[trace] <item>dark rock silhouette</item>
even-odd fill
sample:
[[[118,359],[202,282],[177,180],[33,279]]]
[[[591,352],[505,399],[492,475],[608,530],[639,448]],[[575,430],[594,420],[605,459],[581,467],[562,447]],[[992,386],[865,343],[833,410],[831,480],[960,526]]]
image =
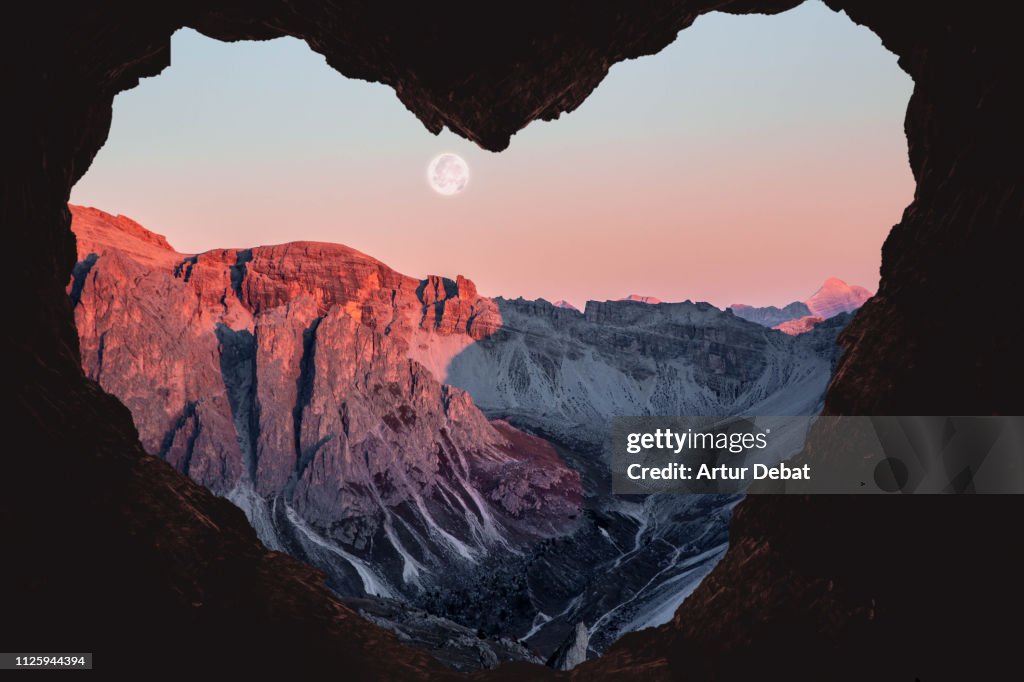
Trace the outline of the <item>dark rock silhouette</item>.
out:
[[[445,679],[452,675],[337,604],[308,567],[262,548],[241,514],[143,451],[126,408],[83,376],[67,290],[76,259],[66,200],[107,136],[113,96],[168,65],[170,35],[184,25],[224,40],[292,35],[304,38],[342,74],[389,84],[431,132],[446,127],[495,151],[532,119],[553,119],[579,105],[617,61],[659,51],[704,10],[778,12],[799,4],[796,0],[518,3],[495,20],[494,6],[467,2],[393,6],[387,3],[258,0],[247,4],[223,0],[209,3],[109,3],[99,7],[37,3],[21,6],[3,25],[5,116],[0,209],[8,256],[3,273],[9,314],[3,332],[11,422],[0,506],[0,532],[6,541],[0,588],[7,650],[103,650],[106,669],[230,672],[234,675],[343,673],[354,679]],[[1018,497],[890,499],[763,497],[739,505],[729,554],[668,626],[629,636],[605,656],[571,672],[576,679],[772,678],[935,679],[992,677],[1016,664],[1016,632],[999,624],[1024,606],[1021,535],[1004,526],[1023,511]],[[880,289],[842,334],[845,353],[828,393],[826,408],[832,414],[1022,414],[1024,323],[1017,293],[1024,201],[1020,48],[1011,4],[826,1],[876,33],[916,82],[905,122],[917,195],[884,244]],[[485,679],[540,679],[553,674],[534,666],[510,665],[487,674]],[[978,319],[1000,320],[998,333],[981,332],[948,311],[969,309]]]

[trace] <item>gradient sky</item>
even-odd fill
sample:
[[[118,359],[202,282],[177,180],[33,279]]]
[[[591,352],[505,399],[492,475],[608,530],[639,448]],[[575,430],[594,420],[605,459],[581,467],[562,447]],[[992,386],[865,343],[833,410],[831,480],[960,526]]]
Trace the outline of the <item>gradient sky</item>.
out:
[[[132,217],[186,253],[308,239],[348,244],[411,276],[466,274],[484,294],[585,302],[641,293],[669,300],[706,300],[715,303],[783,304],[809,296],[828,275],[876,289],[882,240],[913,196],[902,123],[912,84],[874,34],[814,1],[777,17],[706,14],[660,54],[616,65],[580,109],[552,123],[534,123],[514,137],[508,151],[493,155],[450,133],[430,135],[386,86],[347,79],[328,67],[323,58],[295,39],[225,44],[184,29],[173,36],[171,68],[116,98],[110,138],[72,194],[72,201]],[[439,197],[425,184],[425,165],[442,150],[464,156],[473,173],[467,190],[456,198]]]

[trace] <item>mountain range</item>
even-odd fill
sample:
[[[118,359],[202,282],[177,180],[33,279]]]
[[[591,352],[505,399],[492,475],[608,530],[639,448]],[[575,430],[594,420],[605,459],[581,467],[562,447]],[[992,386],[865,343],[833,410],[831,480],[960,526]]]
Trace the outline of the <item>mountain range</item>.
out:
[[[873,295],[865,288],[857,285],[850,285],[837,277],[829,277],[814,294],[804,301],[794,301],[781,308],[774,306],[757,307],[744,304],[733,304],[727,308],[743,319],[776,329],[790,335],[806,333],[823,321],[843,313],[853,313]],[[661,299],[651,296],[636,294],[631,294],[619,300],[657,305],[663,303]],[[553,303],[557,308],[579,309],[567,301],[560,300]]]
[[[183,254],[134,221],[90,208],[71,206],[79,258],[69,285],[85,372],[129,407],[145,449],[242,509],[264,543],[323,569],[334,592],[360,602],[361,612],[452,662],[453,650],[464,669],[538,656],[577,661],[580,648],[598,654],[625,632],[665,622],[726,550],[729,514],[738,497],[612,497],[608,483],[607,420],[619,414],[816,414],[837,356],[835,338],[849,316],[837,315],[795,338],[704,303],[641,304],[635,301],[589,302],[583,312],[539,301],[489,299],[464,277],[412,279],[346,246],[309,242]],[[847,305],[831,288],[820,299],[820,313]]]
[[[781,308],[773,306],[757,307],[741,304],[734,304],[728,307],[734,314],[744,319],[777,329],[791,335],[805,333],[824,320],[843,313],[853,313],[873,295],[863,287],[855,285],[851,286],[842,280],[835,277],[829,277],[817,291],[804,301],[795,301]]]

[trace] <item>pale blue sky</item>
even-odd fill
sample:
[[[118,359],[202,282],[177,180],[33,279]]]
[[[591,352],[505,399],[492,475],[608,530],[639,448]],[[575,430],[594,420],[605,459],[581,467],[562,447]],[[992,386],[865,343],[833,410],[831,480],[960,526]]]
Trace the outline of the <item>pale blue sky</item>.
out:
[[[814,1],[777,17],[705,15],[660,54],[619,64],[581,108],[555,122],[531,124],[500,154],[489,153],[447,132],[434,137],[383,86],[343,78],[299,40],[223,44],[186,29],[174,35],[170,68],[116,98],[111,135],[71,200],[129,216],[167,237],[180,252],[311,239],[349,244],[408,274],[466,274],[487,294],[583,301],[643,293],[669,300],[694,299],[716,302],[784,303],[810,294],[827,275],[875,288],[882,240],[913,195],[902,122],[912,83],[872,33]],[[424,166],[440,151],[459,152],[473,169],[469,189],[456,199],[439,199],[424,184]]]

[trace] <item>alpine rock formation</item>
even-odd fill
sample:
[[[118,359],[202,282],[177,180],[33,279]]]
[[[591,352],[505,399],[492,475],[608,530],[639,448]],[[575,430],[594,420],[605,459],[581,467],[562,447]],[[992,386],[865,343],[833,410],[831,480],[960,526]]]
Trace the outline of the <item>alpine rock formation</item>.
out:
[[[392,597],[413,592],[453,566],[471,566],[492,551],[506,551],[573,530],[580,508],[580,479],[546,442],[483,416],[465,391],[440,383],[429,367],[431,345],[469,344],[493,332],[499,323],[497,308],[465,280],[412,280],[347,247],[305,242],[243,250],[223,249],[196,255],[178,254],[161,238],[128,219],[73,206],[80,261],[70,284],[85,371],[129,406],[146,450],[243,508],[267,546],[288,551],[326,569],[339,593]]]
[[[349,247],[308,242],[182,255],[160,237],[127,218],[72,206],[79,260],[69,284],[85,372],[129,407],[146,450],[241,508],[267,547],[285,551],[326,571],[329,586],[372,620],[468,654],[482,665],[573,650],[572,661],[603,650],[625,632],[664,623],[725,552],[733,497],[663,495],[627,498],[610,495],[606,436],[608,419],[617,415],[816,414],[837,355],[835,338],[848,316],[838,316],[795,338],[702,303],[589,302],[583,312],[541,301],[488,299],[465,277],[412,279]],[[474,642],[473,633],[504,639],[494,648]]]

